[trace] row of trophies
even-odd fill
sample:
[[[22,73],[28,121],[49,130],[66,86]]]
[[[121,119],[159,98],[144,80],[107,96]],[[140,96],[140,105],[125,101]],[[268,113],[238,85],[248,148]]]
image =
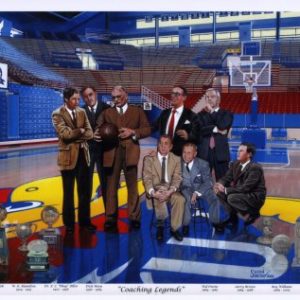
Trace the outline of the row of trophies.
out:
[[[58,228],[54,228],[53,225],[59,218],[59,212],[54,206],[45,206],[41,213],[41,218],[44,223],[48,225],[48,228],[42,230],[39,234],[40,239],[33,240],[26,245],[26,241],[31,235],[37,231],[37,225],[29,222],[14,225],[17,237],[21,240],[21,244],[18,250],[24,252],[28,251],[26,263],[28,271],[47,271],[49,266],[48,257],[48,246],[55,246],[59,244],[61,240],[60,232]],[[7,210],[2,206],[0,206],[0,265],[8,265],[9,259],[9,252],[6,234],[5,227],[2,223],[7,217]]]

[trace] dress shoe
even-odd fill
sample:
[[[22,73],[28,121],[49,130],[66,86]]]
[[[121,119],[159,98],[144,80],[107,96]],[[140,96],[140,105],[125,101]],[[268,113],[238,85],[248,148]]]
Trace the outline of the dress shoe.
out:
[[[74,232],[74,226],[66,226],[66,234],[73,234]]]
[[[164,227],[160,226],[157,227],[156,237],[157,241],[163,241],[164,235]]]
[[[89,223],[91,224],[84,225],[80,225],[80,229],[84,229],[90,232],[95,232],[97,230],[97,226],[93,225],[95,224]]]
[[[141,225],[140,221],[136,220],[132,220],[130,224],[131,226],[131,228],[136,229],[140,229]]]
[[[105,222],[104,227],[104,231],[107,232],[112,232],[110,233],[116,232],[118,231],[117,224],[116,222],[108,221],[109,222]]]
[[[260,214],[252,214],[254,215],[250,215],[245,221],[244,224],[245,226],[249,226],[250,225],[256,221],[256,219],[260,217]]]
[[[215,230],[215,232],[220,234],[224,233],[226,224],[225,222],[217,224],[214,223],[212,224]]]
[[[227,227],[231,229],[233,229],[237,228],[239,223],[239,219],[236,213],[232,213],[234,214],[231,214],[229,219],[226,221],[225,222]]]
[[[183,239],[183,237],[181,233],[177,230],[175,231],[171,230],[171,236],[172,236],[178,241],[182,241]]]
[[[183,236],[188,236],[189,234],[189,227],[187,224],[185,227],[184,225],[182,230]]]

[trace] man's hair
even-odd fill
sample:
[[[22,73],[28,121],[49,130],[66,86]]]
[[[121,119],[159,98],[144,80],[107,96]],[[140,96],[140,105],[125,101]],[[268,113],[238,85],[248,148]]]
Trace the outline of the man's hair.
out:
[[[183,91],[183,95],[186,96],[188,95],[188,91],[187,88],[183,87],[184,86],[176,85],[178,86],[174,86],[174,88],[179,88]]]
[[[188,142],[184,144],[183,148],[187,147],[191,147],[195,150],[197,151],[197,147],[194,143]]]
[[[80,91],[80,94],[83,95],[83,94],[85,91],[85,90],[90,88],[91,89],[95,92],[96,92],[96,91],[95,87],[91,85],[86,85],[88,86],[83,86]]]
[[[67,99],[67,101],[75,94],[79,94],[79,93],[78,89],[70,87],[65,88],[63,91],[63,95],[64,101],[65,103]]]
[[[122,86],[121,85],[117,85],[118,86],[114,86],[112,89],[112,91],[116,90],[120,90],[127,94],[127,93],[126,89]]]
[[[242,146],[246,146],[247,148],[247,153],[250,153],[251,154],[250,158],[252,159],[256,152],[256,148],[252,143],[244,142],[243,142],[239,145]]]
[[[160,136],[158,140],[158,144],[161,142],[162,138],[168,139],[169,140],[171,144],[173,144],[172,139],[169,135],[165,134],[164,134]]]

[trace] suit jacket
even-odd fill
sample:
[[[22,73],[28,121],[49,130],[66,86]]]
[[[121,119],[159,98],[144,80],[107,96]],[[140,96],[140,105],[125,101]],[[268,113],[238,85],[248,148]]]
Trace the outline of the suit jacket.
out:
[[[194,160],[192,168],[189,173],[186,169],[186,166],[183,160],[181,161],[182,173],[183,178],[180,186],[180,190],[185,193],[191,196],[193,192],[197,191],[203,195],[209,190],[212,190],[213,185],[208,162],[203,160],[196,157]]]
[[[128,105],[128,108],[125,113],[121,116],[115,107],[111,107],[103,111],[97,119],[96,134],[100,127],[104,122],[115,124],[119,129],[122,127],[129,128],[135,130],[136,136],[136,140],[131,137],[125,139],[119,140],[118,144],[114,147],[109,149],[104,149],[103,158],[103,163],[104,167],[112,167],[114,160],[116,150],[119,145],[126,149],[126,166],[136,166],[138,163],[140,154],[139,139],[147,137],[151,134],[151,128],[144,112],[141,108],[136,106]]]
[[[52,121],[58,136],[58,145],[59,149],[57,162],[60,170],[70,170],[75,168],[77,161],[80,147],[84,149],[85,156],[88,166],[90,162],[88,146],[86,141],[93,138],[93,132],[85,112],[82,108],[76,107],[75,111],[76,111],[77,126],[75,126],[72,119],[65,106],[61,106],[52,113]],[[80,128],[84,128],[86,130],[83,134],[80,132]]]
[[[201,129],[201,138],[198,149],[198,156],[204,160],[208,160],[208,156],[210,137],[213,135],[215,139],[215,149],[216,157],[217,161],[230,161],[230,154],[228,140],[228,132],[232,125],[233,119],[233,115],[231,112],[224,110],[220,108],[217,112],[212,113],[212,114],[205,111],[201,111],[198,115],[199,121],[199,125]],[[212,133],[215,126],[221,130],[228,130],[226,135],[219,133]]]
[[[182,152],[183,146],[186,142],[192,142],[196,144],[198,143],[199,131],[200,131],[198,123],[199,124],[197,116],[195,113],[188,109],[184,108],[182,114],[174,131],[175,133],[173,139],[173,147],[172,152],[176,155],[181,156]],[[152,129],[154,132],[158,130],[160,135],[166,134],[167,128],[167,123],[172,110],[171,108],[162,111],[159,117],[153,125]],[[186,130],[189,136],[187,141],[178,136],[175,132],[180,129]]]
[[[94,117],[90,110],[88,105],[85,104],[83,107],[86,113],[92,129],[93,131],[94,132],[96,128],[96,121],[99,116],[101,113],[101,112],[110,107],[110,106],[105,103],[101,101],[98,101],[97,109],[96,110],[95,115]],[[90,151],[93,151],[98,152],[98,151],[102,152],[102,143],[96,141],[92,139],[88,141],[88,143]]]
[[[231,165],[228,171],[224,177],[218,181],[226,187],[227,195],[238,193],[242,193],[257,197],[255,198],[264,202],[266,195],[266,189],[265,184],[264,173],[261,165],[253,162],[250,162],[238,176],[239,171],[240,163],[239,161],[234,161]]]
[[[147,206],[151,208],[151,197],[148,193],[150,189],[154,188],[161,183],[161,177],[162,167],[158,158],[156,154],[156,156],[145,156],[144,159],[143,168],[142,172],[143,182],[145,189],[147,197]],[[167,165],[168,180],[170,187],[174,187],[178,190],[182,179],[181,172],[181,162],[180,158],[172,153],[169,153]]]

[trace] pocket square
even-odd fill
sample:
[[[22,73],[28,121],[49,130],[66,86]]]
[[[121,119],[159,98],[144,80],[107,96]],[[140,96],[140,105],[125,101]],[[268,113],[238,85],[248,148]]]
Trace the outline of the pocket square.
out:
[[[197,174],[196,177],[201,177],[201,174]]]
[[[186,124],[190,124],[192,123],[188,120],[187,120],[183,123]]]

